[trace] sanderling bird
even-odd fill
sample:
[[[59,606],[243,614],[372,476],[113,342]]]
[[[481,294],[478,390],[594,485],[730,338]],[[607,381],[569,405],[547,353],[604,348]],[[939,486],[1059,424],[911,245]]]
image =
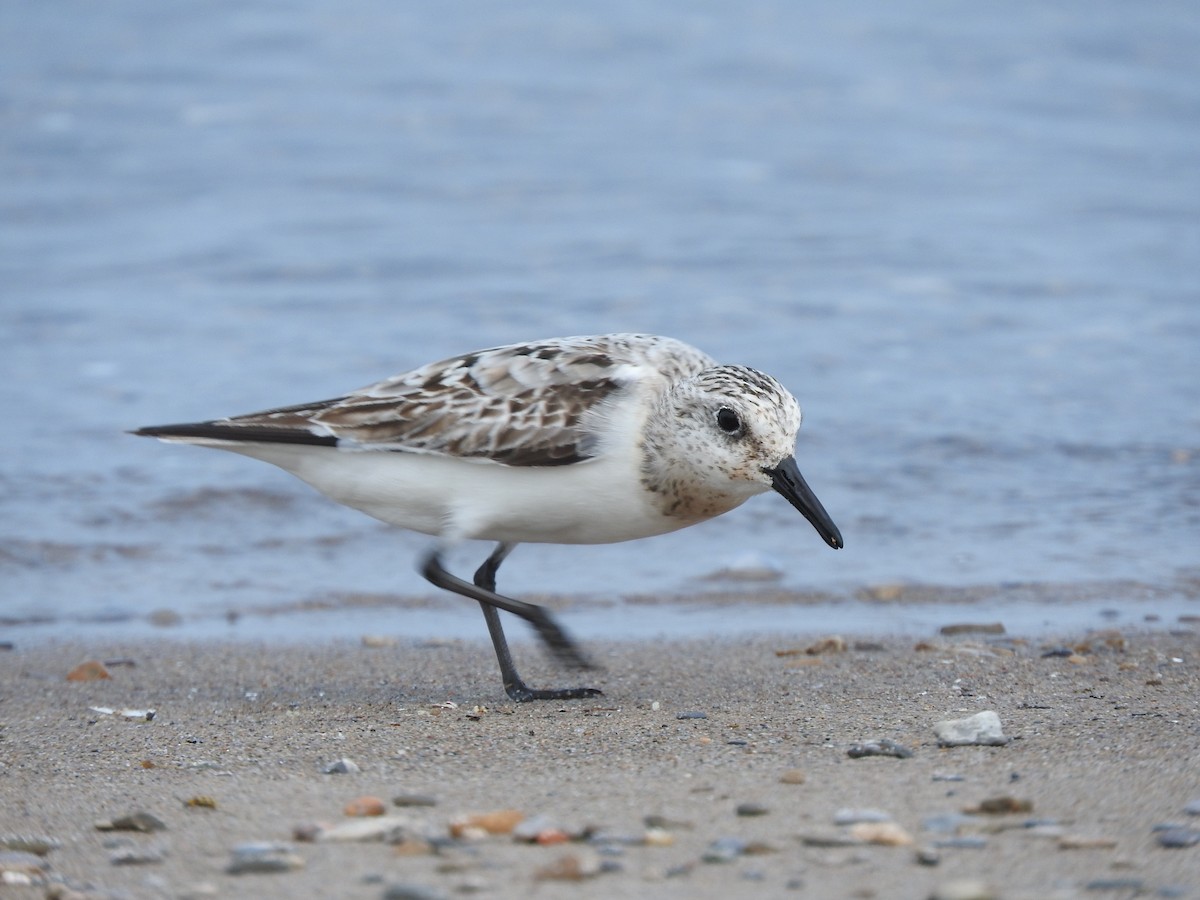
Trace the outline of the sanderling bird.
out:
[[[518,676],[497,611],[505,610],[527,620],[547,647],[564,663],[586,669],[588,661],[544,608],[496,593],[496,574],[517,543],[597,544],[642,538],[685,528],[732,510],[753,496],[774,488],[804,515],[831,548],[842,548],[842,535],[800,473],[793,454],[802,412],[793,396],[772,377],[741,365],[721,365],[701,351],[672,338],[637,334],[609,334],[521,343],[468,353],[422,367],[333,399],[203,422],[144,427],[134,434],[228,450],[278,465],[332,499],[383,521],[438,538],[419,570],[434,585],[480,602],[509,696],[514,700],[581,698],[601,693],[593,688],[532,689]],[[440,557],[449,545],[470,538],[497,543],[470,583],[445,570]]]

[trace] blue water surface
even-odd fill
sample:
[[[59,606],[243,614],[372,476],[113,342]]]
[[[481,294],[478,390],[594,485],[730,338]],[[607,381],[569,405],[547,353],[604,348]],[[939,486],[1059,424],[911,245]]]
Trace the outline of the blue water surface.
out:
[[[1028,3],[593,2],[471,5],[220,2],[201,4],[13,0],[0,6],[0,398],[6,430],[0,478],[0,618],[13,630],[131,621],[165,608],[191,622],[280,608],[261,629],[285,634],[307,605],[330,606],[347,596],[434,597],[413,566],[427,542],[328,503],[285,474],[241,457],[131,438],[124,430],[320,399],[455,352],[530,338],[611,331],[663,332],[778,376],[806,409],[797,459],[847,539],[836,554],[777,496],[762,496],[722,519],[670,536],[610,547],[522,547],[501,573],[504,591],[611,599],[654,592],[691,598],[729,585],[706,577],[723,570],[775,572],[771,588],[852,598],[877,585],[1064,585],[1110,607],[1147,595],[1194,609],[1200,578],[1200,10],[1193,2]],[[379,627],[404,632],[404,610],[390,609]],[[487,548],[467,547],[454,560],[468,570]]]

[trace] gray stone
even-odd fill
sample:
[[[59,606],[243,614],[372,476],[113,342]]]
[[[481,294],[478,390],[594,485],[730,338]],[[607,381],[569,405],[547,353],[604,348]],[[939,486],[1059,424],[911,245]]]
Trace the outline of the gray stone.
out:
[[[930,900],[996,900],[997,894],[984,882],[973,879],[964,879],[945,883],[937,887],[930,896]]]
[[[392,801],[395,806],[402,807],[432,807],[437,805],[437,799],[430,795],[410,794],[403,794],[394,797]]]
[[[965,826],[972,824],[975,820],[971,817],[957,812],[948,812],[931,815],[922,819],[922,828],[930,832],[943,833],[954,833]]]
[[[290,871],[304,867],[304,859],[296,854],[290,844],[279,842],[254,842],[235,846],[232,851],[232,858],[226,870],[229,874],[277,873]]]
[[[341,758],[325,765],[322,769],[322,774],[357,774],[362,771],[359,766],[351,760],[347,758]]]
[[[122,866],[155,864],[163,862],[167,854],[166,849],[160,846],[145,846],[131,845],[119,848],[109,855],[109,860],[112,865]]]
[[[408,883],[401,883],[388,886],[382,894],[382,900],[444,900],[448,896],[443,892],[430,886]]]
[[[413,821],[406,816],[378,816],[347,820],[317,832],[315,839],[321,842],[362,842],[385,841],[395,843],[408,838],[424,836],[415,834],[417,830]]]
[[[1087,891],[1124,891],[1136,894],[1143,890],[1144,882],[1142,878],[1102,878],[1087,882],[1084,887]]]
[[[155,816],[145,812],[139,812],[109,820],[100,821],[95,824],[96,830],[107,831],[133,831],[145,833],[166,830],[166,824]]]
[[[746,841],[735,837],[722,837],[712,842],[705,851],[702,856],[703,861],[709,863],[724,863],[733,861],[745,853],[747,845]]]
[[[933,729],[940,746],[947,747],[975,745],[990,746],[1000,746],[1008,743],[1010,739],[1004,735],[999,717],[994,711],[988,710],[963,719],[945,720],[936,723]]]
[[[0,837],[0,850],[22,851],[43,856],[61,847],[61,843],[58,839],[42,835],[19,835],[11,834]]]
[[[1200,843],[1200,830],[1185,828],[1171,828],[1158,833],[1158,842],[1162,847],[1173,849],[1192,847]]]
[[[881,739],[877,740],[870,740],[853,744],[846,753],[852,758],[860,758],[872,756],[886,756],[904,759],[909,758],[913,755],[911,750],[895,741],[888,739]]]
[[[799,839],[804,846],[823,848],[859,847],[864,845],[864,841],[843,831],[825,831],[821,832],[811,832],[799,835]]]
[[[743,817],[753,817],[762,816],[768,814],[769,810],[765,805],[751,802],[738,804],[735,810],[736,815]]]
[[[921,865],[929,867],[933,867],[939,865],[941,861],[941,856],[937,849],[930,847],[921,847],[916,850],[915,855],[916,862]]]
[[[845,826],[860,823],[880,823],[893,821],[891,815],[881,810],[871,809],[856,809],[844,808],[836,811],[834,815],[834,825]]]
[[[941,839],[934,841],[935,848],[950,849],[985,849],[987,845],[986,838],[978,836],[958,836],[950,838]]]

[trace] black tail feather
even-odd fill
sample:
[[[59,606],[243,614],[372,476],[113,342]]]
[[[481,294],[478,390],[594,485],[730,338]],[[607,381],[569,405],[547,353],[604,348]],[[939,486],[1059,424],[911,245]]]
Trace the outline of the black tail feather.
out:
[[[131,431],[133,435],[163,438],[196,438],[242,442],[295,444],[325,446],[336,446],[339,440],[334,436],[317,434],[301,429],[252,425],[239,425],[221,421],[197,422],[144,427]]]

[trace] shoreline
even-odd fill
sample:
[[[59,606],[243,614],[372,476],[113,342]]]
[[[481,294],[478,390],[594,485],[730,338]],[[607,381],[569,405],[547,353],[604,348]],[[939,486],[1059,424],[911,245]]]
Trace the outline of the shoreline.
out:
[[[810,634],[665,641],[585,641],[603,670],[590,674],[605,696],[586,700],[515,705],[503,695],[491,650],[484,641],[289,644],[172,640],[57,642],[0,652],[0,834],[54,839],[48,876],[94,897],[321,896],[378,898],[398,883],[426,891],[406,896],[550,897],[791,895],[822,897],[929,897],[956,880],[980,881],[992,897],[1195,896],[1200,892],[1200,846],[1165,849],[1153,827],[1172,823],[1197,830],[1200,818],[1186,812],[1200,797],[1195,751],[1200,690],[1200,637],[1190,628],[1123,628],[1042,638],[970,634],[913,640],[885,636],[831,645]],[[376,796],[405,823],[403,842],[299,842],[317,823],[346,824],[345,805],[363,795]],[[513,810],[575,840],[541,846],[503,835],[451,840],[450,825],[465,813]],[[995,710],[1010,741],[1002,746],[939,748],[933,724],[984,710]],[[272,874],[228,874],[233,846],[252,841],[285,842],[303,867]],[[888,817],[913,843],[889,846],[852,839],[838,812],[866,809]],[[581,680],[552,669],[532,646],[521,646],[517,664],[535,687]],[[148,811],[167,827],[151,834],[97,831],[95,821]],[[850,758],[854,743],[883,739],[902,743],[913,756]],[[71,683],[65,673],[86,658],[110,661],[108,680]],[[965,814],[986,800],[1005,797],[1032,808],[999,815]],[[5,897],[46,897],[46,887],[7,885]],[[323,774],[322,767],[345,757],[356,762],[357,774]],[[401,794],[431,797],[432,807],[393,807]],[[149,722],[121,718],[124,708],[156,711]],[[196,798],[210,798],[216,808],[185,805]],[[122,853],[142,864],[117,864]]]
[[[1129,582],[1063,583],[1046,582],[958,586],[900,583],[863,586],[838,592],[790,590],[763,583],[668,594],[627,594],[615,598],[586,595],[522,594],[521,598],[546,607],[581,640],[660,640],[678,637],[694,639],[723,635],[842,633],[866,636],[876,632],[915,637],[937,633],[938,628],[951,621],[1001,621],[1009,630],[1031,636],[1109,627],[1190,628],[1200,622],[1200,582],[1181,578],[1169,587]],[[487,634],[474,604],[444,594],[414,595],[353,592],[302,598],[269,606],[227,605],[202,613],[165,606],[144,612],[107,611],[103,614],[11,612],[0,618],[0,637],[11,643],[34,644],[64,640],[120,640],[124,639],[245,641],[272,640],[299,643],[385,634],[426,639],[474,640]],[[517,627],[511,637],[518,642],[528,639],[527,631]]]

